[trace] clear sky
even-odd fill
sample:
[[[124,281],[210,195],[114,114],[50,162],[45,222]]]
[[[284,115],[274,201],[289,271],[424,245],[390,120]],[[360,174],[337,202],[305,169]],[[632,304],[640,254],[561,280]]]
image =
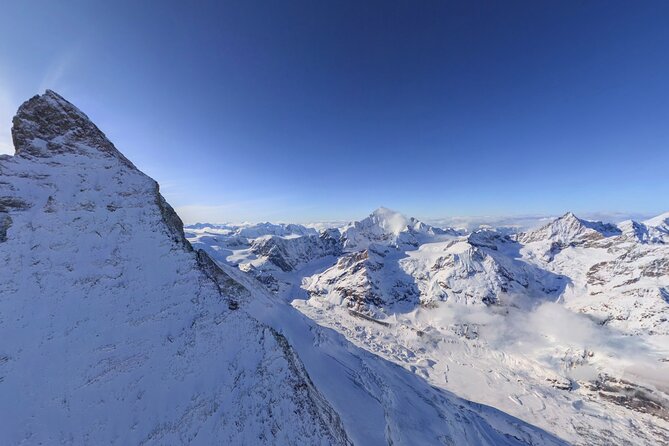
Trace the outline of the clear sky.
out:
[[[0,152],[12,152],[9,135],[11,117],[21,101],[50,87],[85,111],[132,162],[160,182],[164,194],[186,221],[300,221],[359,218],[382,205],[424,218],[454,215],[494,215],[610,211],[656,213],[669,210],[669,1],[378,1],[219,1],[210,3],[183,1],[25,1],[3,2],[0,8]]]

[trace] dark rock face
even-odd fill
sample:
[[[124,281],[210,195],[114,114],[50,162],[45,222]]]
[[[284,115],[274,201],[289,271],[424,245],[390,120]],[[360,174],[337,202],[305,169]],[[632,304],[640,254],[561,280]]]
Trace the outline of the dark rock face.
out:
[[[669,421],[669,403],[664,396],[653,390],[625,380],[605,375],[603,375],[596,381],[585,386],[590,390],[596,392],[600,397],[615,404],[625,407],[631,410],[650,414],[665,420]]]
[[[24,210],[29,208],[30,204],[21,199],[9,196],[0,197],[0,213],[4,212],[8,212],[10,210]]]
[[[155,183],[156,202],[160,210],[164,222],[170,233],[173,240],[177,243],[182,245],[186,250],[192,250],[192,246],[185,237],[183,226],[183,222],[174,210],[159,192],[159,188],[158,183]],[[108,208],[109,210],[113,212],[113,210]]]
[[[196,253],[198,263],[203,272],[215,283],[221,298],[226,299],[230,310],[235,310],[239,308],[239,300],[250,298],[250,292],[221,269],[209,256],[205,251],[200,249]]]
[[[510,238],[495,231],[485,230],[480,230],[474,232],[467,237],[467,241],[471,246],[488,248],[494,250],[498,250],[498,245],[507,243],[511,243]]]
[[[6,214],[0,214],[0,243],[6,241],[7,239],[7,232],[12,223],[12,220],[10,216]]]
[[[325,231],[318,236],[313,235],[291,238],[284,238],[277,236],[272,236],[268,238],[260,239],[253,242],[251,249],[254,254],[265,257],[273,264],[285,272],[293,271],[300,264],[307,263],[313,260],[330,255],[339,255],[343,249],[337,236],[331,231]]]
[[[93,149],[107,156],[118,158],[126,166],[136,169],[134,165],[117,150],[114,146],[89,118],[77,108],[59,95],[48,89],[44,95],[35,96],[21,105],[13,120],[12,135],[16,155],[32,157],[47,157],[61,153],[86,153],[87,149]]]
[[[339,255],[342,253],[343,247],[341,239],[341,235],[338,229],[325,229],[319,234],[319,238],[324,252],[330,255]]]

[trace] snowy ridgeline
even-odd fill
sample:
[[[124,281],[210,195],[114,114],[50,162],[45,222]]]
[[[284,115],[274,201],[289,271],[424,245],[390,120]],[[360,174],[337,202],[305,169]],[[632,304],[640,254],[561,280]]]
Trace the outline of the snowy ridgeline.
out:
[[[502,410],[576,444],[659,444],[669,440],[669,213],[643,222],[625,221],[615,225],[581,219],[568,213],[533,230],[515,233],[507,228],[469,231],[434,227],[381,207],[363,220],[319,231],[303,226],[267,223],[243,226],[202,224],[186,227],[186,235],[194,247],[206,250],[218,264],[238,269],[262,288],[292,305],[321,325],[332,328],[357,345],[409,370],[434,386]]]
[[[528,445],[566,445],[561,432],[542,429],[496,409],[470,402],[380,355],[371,353],[332,329],[322,327],[265,288],[255,277],[193,248],[184,236],[181,221],[159,193],[157,183],[135,168],[82,112],[57,94],[49,91],[22,104],[12,124],[16,155],[0,158],[0,444],[162,444],[300,444],[415,445],[419,444]],[[300,258],[287,258],[281,272],[291,275],[317,254],[334,259],[342,254],[339,235],[287,226],[266,236],[268,230],[215,229],[226,241],[256,239],[256,259],[286,250]],[[206,251],[228,256],[236,254],[230,248],[209,243]],[[276,237],[276,246],[266,240]]]

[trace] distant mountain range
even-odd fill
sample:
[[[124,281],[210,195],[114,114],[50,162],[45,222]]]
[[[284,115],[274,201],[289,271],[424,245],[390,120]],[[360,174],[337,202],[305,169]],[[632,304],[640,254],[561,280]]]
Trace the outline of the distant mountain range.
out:
[[[472,231],[436,227],[381,207],[365,218],[317,233],[298,225],[278,236],[280,225],[257,237],[241,237],[233,227],[225,233],[212,224],[186,228],[186,235],[194,246],[206,250],[218,263],[236,267],[255,279],[270,292],[287,301],[320,324],[334,328],[360,346],[426,377],[430,383],[457,393],[466,389],[466,397],[495,406],[577,444],[651,444],[669,440],[666,430],[656,429],[669,421],[669,345],[669,213],[643,221],[628,220],[615,224],[586,220],[569,213],[526,231],[489,227]]]

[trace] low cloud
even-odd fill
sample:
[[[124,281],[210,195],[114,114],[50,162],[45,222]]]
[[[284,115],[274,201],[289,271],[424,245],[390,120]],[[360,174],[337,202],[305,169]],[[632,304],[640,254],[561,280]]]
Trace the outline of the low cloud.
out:
[[[494,349],[540,361],[558,374],[563,374],[575,380],[595,380],[599,373],[609,373],[617,377],[634,376],[638,381],[669,390],[669,365],[661,360],[669,352],[657,350],[638,336],[625,336],[614,329],[601,325],[584,315],[571,311],[558,302],[531,302],[522,297],[514,298],[503,307],[481,307],[444,303],[436,309],[416,314],[416,319],[426,324],[443,327],[462,324],[475,325],[479,336]],[[585,359],[579,364],[579,358]]]

